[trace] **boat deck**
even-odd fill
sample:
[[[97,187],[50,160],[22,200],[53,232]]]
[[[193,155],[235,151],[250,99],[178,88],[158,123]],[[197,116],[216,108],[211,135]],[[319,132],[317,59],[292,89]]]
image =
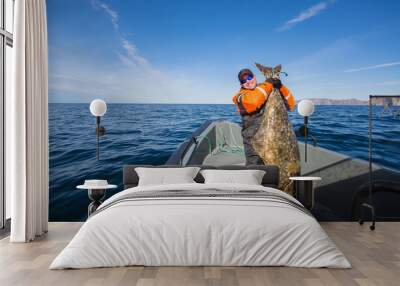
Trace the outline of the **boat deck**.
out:
[[[8,238],[0,240],[0,285],[28,285],[32,286],[37,285],[135,285],[139,286],[162,285],[174,286],[185,285],[247,285],[341,285],[399,285],[398,278],[400,271],[400,222],[378,222],[376,231],[370,231],[367,223],[362,226],[355,222],[327,222],[321,224],[331,238],[335,242],[352,264],[353,269],[315,269],[280,267],[128,267],[75,270],[48,270],[49,265],[58,253],[63,249],[80,227],[82,223],[71,223],[49,223],[49,233],[31,243],[20,243],[10,244]]]
[[[233,154],[226,152],[218,152],[218,153],[207,156],[204,161],[203,164],[204,165],[218,166],[223,165],[245,165],[245,157],[241,154]]]

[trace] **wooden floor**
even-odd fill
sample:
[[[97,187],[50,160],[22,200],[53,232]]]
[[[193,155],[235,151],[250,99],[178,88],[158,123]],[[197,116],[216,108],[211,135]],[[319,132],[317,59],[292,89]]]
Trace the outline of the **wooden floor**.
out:
[[[131,267],[109,268],[78,270],[48,270],[49,264],[73,236],[82,224],[78,223],[50,223],[49,233],[43,237],[31,243],[23,244],[10,244],[7,237],[0,241],[0,286],[35,285],[66,285],[70,286],[89,285],[138,285],[142,286],[159,285],[175,286],[184,285],[225,285],[229,286],[240,285],[335,285],[400,285],[400,222],[393,222],[377,223],[377,229],[373,232],[369,230],[368,225],[360,226],[356,223],[334,222],[336,223],[322,223],[323,227],[349,260],[354,268],[348,270],[336,269],[314,269],[279,267]]]

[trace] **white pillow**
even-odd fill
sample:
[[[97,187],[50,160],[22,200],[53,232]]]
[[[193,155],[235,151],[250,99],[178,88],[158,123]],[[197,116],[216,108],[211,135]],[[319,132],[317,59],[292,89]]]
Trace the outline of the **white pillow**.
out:
[[[208,169],[200,171],[200,172],[204,178],[206,183],[229,183],[244,184],[257,185],[261,185],[264,174],[265,176],[265,171],[261,170],[221,170]]]
[[[138,175],[139,179],[138,186],[159,185],[170,184],[174,184],[195,183],[194,179],[201,168],[197,167],[169,168],[156,168],[138,167],[134,169]]]

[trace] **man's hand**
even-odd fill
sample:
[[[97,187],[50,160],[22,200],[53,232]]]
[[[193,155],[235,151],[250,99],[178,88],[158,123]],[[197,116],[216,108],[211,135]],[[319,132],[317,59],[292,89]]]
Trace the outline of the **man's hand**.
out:
[[[282,87],[282,83],[280,79],[278,78],[275,78],[271,79],[271,82],[274,87],[275,88],[280,89]]]

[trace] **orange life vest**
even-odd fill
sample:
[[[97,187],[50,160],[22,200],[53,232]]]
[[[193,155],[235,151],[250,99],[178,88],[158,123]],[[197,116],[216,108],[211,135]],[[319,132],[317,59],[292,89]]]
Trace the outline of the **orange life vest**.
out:
[[[269,95],[273,89],[273,85],[268,82],[263,82],[254,89],[245,89],[241,88],[239,92],[235,94],[232,100],[237,106],[238,112],[242,115],[255,113],[259,111],[263,107],[267,100]],[[293,96],[289,90],[283,85],[279,90],[285,99],[290,110],[293,110],[295,105],[295,101]]]

